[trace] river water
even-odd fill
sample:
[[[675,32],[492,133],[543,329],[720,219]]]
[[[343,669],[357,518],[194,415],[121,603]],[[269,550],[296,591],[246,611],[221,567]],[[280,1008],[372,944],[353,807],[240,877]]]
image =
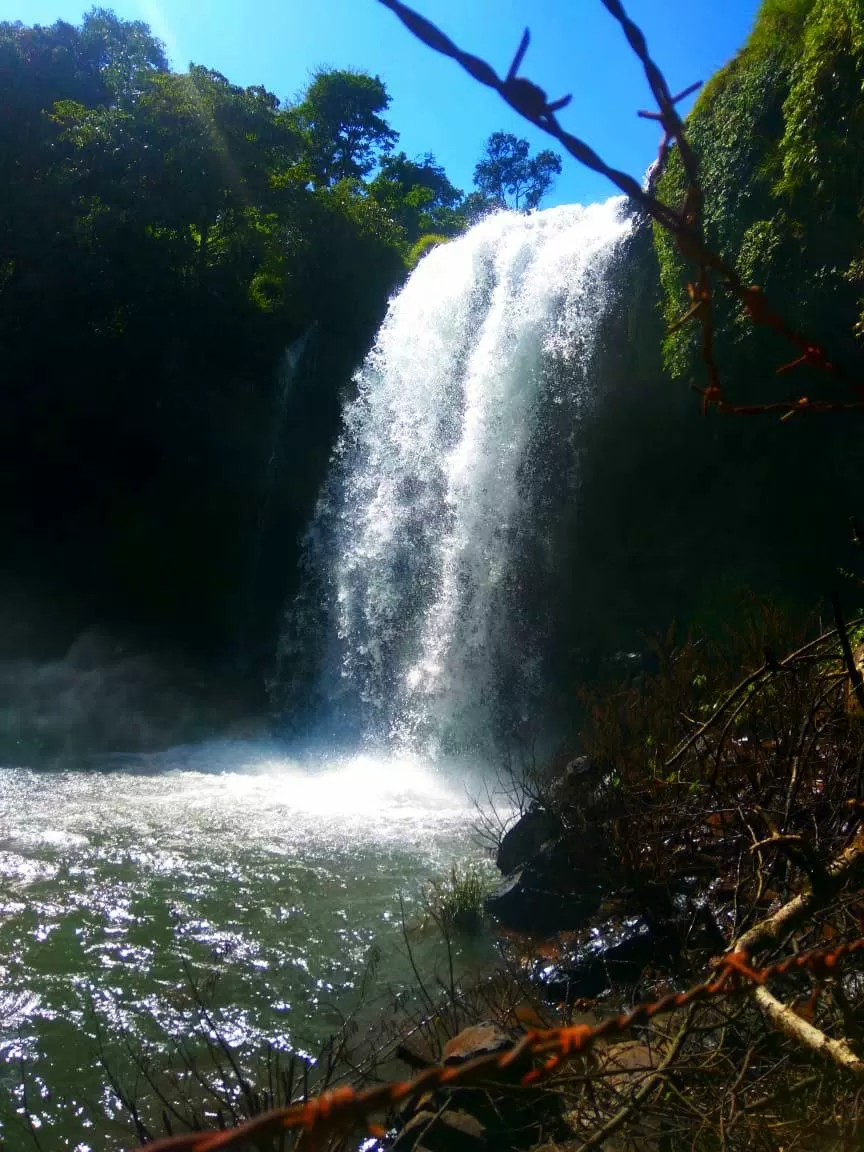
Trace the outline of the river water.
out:
[[[452,778],[409,757],[398,760],[362,755],[339,761],[294,761],[274,746],[223,744],[141,758],[89,770],[39,772],[21,768],[0,769],[0,1089],[0,1123],[12,1149],[24,1139],[15,1123],[23,1106],[22,1077],[44,1149],[113,1147],[103,1121],[116,1107],[97,1059],[101,1045],[122,1068],[124,1045],[188,1030],[188,969],[199,979],[220,973],[210,998],[219,1012],[220,1028],[240,1052],[254,1052],[266,1041],[312,1056],[358,1002],[364,969],[377,957],[374,991],[366,993],[368,1011],[413,983],[403,938],[403,909],[408,925],[419,922],[421,893],[430,879],[444,876],[453,862],[480,856],[473,834],[476,812],[465,789],[465,771]]]

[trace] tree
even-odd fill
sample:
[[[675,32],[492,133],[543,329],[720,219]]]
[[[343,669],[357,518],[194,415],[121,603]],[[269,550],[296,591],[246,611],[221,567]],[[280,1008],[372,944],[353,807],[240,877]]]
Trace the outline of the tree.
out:
[[[529,142],[510,133],[498,132],[492,134],[487,142],[484,155],[474,169],[474,185],[490,204],[498,207],[524,211],[536,209],[551,187],[555,176],[561,173],[561,158],[554,152],[545,148],[531,158]]]
[[[360,179],[372,171],[382,154],[388,154],[399,136],[380,115],[390,105],[390,97],[380,77],[357,71],[320,69],[316,72],[303,100],[296,109],[297,120],[306,137],[309,162],[314,181],[319,186],[332,185],[343,179]]]
[[[3,578],[37,566],[53,599],[55,571],[71,601],[80,593],[108,619],[144,621],[178,644],[265,661],[294,572],[297,544],[324,478],[339,422],[343,389],[366,350],[406,266],[408,251],[399,200],[425,181],[407,215],[441,214],[459,195],[431,159],[409,177],[393,172],[392,203],[375,200],[363,179],[397,137],[380,115],[390,102],[381,80],[355,73],[319,74],[298,107],[285,107],[262,86],[242,87],[204,66],[176,75],[147,27],[96,8],[77,27],[61,22],[46,28],[0,22],[0,331],[4,386],[0,395],[0,511],[7,534]],[[274,372],[287,344],[302,338],[310,349],[290,398]]]
[[[111,11],[103,8],[94,8],[83,17],[80,35],[81,43],[88,58],[93,60],[98,68],[107,91],[113,101],[126,102],[139,91],[148,78],[159,72],[168,72],[169,64],[162,43],[153,36],[148,26],[140,21],[123,21]]]
[[[391,219],[404,230],[408,244],[413,244],[422,236],[429,234],[452,235],[461,231],[466,225],[463,210],[464,194],[451,183],[443,169],[429,153],[415,161],[409,160],[404,152],[382,158],[379,172],[369,186],[369,193],[385,210]]]

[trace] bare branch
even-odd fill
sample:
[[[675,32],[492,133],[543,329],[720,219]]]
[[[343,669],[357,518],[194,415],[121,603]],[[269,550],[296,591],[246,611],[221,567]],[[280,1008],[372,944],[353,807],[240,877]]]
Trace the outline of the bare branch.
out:
[[[825,906],[844,886],[864,876],[864,834],[859,833],[850,845],[834,860],[826,866],[824,883],[818,888],[797,895],[774,913],[751,927],[733,945],[736,950],[751,953],[780,942],[781,938],[799,926],[814,912]]]
[[[845,1040],[831,1038],[776,999],[766,987],[760,986],[753,991],[753,998],[773,1026],[808,1049],[832,1062],[843,1071],[864,1081],[864,1062],[853,1051]]]

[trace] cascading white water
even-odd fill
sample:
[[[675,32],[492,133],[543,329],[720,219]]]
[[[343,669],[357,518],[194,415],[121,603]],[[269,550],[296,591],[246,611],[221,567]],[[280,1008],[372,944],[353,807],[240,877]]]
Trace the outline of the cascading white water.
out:
[[[538,659],[537,612],[528,610],[533,580],[523,569],[526,556],[546,547],[537,500],[561,498],[568,478],[548,466],[555,441],[558,465],[566,442],[567,472],[576,467],[578,421],[591,399],[590,367],[593,338],[609,297],[607,274],[615,252],[632,226],[619,199],[588,207],[564,206],[529,215],[498,213],[425,257],[390,306],[374,347],[356,378],[357,396],[347,409],[328,487],[317,512],[309,547],[330,636],[322,682],[324,698],[357,701],[365,734],[430,751],[442,741],[470,740],[492,717],[504,684],[525,686]]]

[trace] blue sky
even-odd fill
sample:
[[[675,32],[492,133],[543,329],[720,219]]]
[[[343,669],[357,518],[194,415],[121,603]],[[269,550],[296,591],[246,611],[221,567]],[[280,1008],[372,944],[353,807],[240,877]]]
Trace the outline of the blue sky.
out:
[[[284,99],[300,93],[316,65],[361,68],[382,75],[393,98],[389,116],[409,156],[432,151],[456,185],[470,189],[473,168],[489,133],[500,129],[519,133],[541,148],[550,142],[508,108],[495,93],[476,84],[453,61],[437,56],[412,38],[395,16],[373,0],[117,0],[105,4],[124,18],[146,20],[165,43],[174,66],[182,69],[191,61],[218,69],[236,84],[262,84]],[[637,119],[636,110],[650,105],[647,86],[620,30],[598,0],[414,0],[414,7],[441,26],[460,46],[486,58],[500,73],[505,72],[525,25],[531,28],[532,44],[521,72],[556,97],[572,91],[573,103],[560,115],[564,125],[591,144],[608,162],[640,175],[657,153],[657,125]],[[627,0],[628,13],[644,28],[652,53],[675,90],[707,78],[743,45],[758,8],[757,0]],[[27,23],[78,22],[87,5],[80,0],[0,0],[0,20],[21,20]],[[592,201],[614,192],[605,181],[565,158],[564,169],[548,202]]]

